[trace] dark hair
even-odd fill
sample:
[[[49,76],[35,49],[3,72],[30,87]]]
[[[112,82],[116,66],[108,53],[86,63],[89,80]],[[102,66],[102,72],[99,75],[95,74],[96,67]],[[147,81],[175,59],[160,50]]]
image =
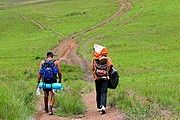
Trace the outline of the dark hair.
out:
[[[53,53],[51,52],[47,52],[47,56],[49,56],[53,57]]]

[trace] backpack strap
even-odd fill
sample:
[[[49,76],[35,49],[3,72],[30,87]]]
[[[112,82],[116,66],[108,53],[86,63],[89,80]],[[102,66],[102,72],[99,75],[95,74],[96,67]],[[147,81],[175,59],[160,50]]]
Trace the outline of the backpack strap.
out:
[[[106,69],[107,74],[106,72],[106,79],[109,79],[108,72],[109,74],[108,67],[108,60],[106,63],[107,68]]]
[[[55,65],[54,61],[55,62],[57,60],[51,59],[53,60],[44,59],[44,63],[43,64],[48,62],[49,61],[53,61],[54,65],[53,68]]]
[[[44,65],[47,61],[47,59],[44,59],[44,64],[43,62],[42,67],[43,69]]]
[[[47,58],[43,60],[46,61],[44,62],[51,61],[55,62],[57,60],[51,59],[53,60],[48,60]]]
[[[43,83],[43,89],[47,88],[46,87],[46,83],[44,81]]]

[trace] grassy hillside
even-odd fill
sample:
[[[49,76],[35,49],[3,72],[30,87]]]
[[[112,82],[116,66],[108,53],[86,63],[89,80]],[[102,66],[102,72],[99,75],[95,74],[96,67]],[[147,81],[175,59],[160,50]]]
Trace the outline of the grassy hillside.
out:
[[[81,44],[77,54],[87,57],[90,61],[92,57],[92,48],[94,43],[102,44],[107,47],[109,51],[109,55],[113,61],[115,68],[119,71],[121,78],[120,84],[116,90],[109,90],[109,97],[108,102],[112,105],[116,104],[121,111],[125,112],[130,119],[177,119],[180,112],[180,83],[179,79],[180,75],[180,60],[179,56],[180,44],[180,23],[179,18],[180,8],[179,10],[180,2],[177,0],[170,1],[166,0],[143,0],[139,1],[135,0],[131,0],[132,6],[131,10],[121,17],[113,21],[108,25],[88,33],[77,39]],[[119,7],[119,3],[112,0],[70,0],[66,1],[62,0],[40,0],[28,1],[24,0],[19,2],[8,0],[1,0],[0,5],[0,54],[0,119],[30,119],[36,111],[36,104],[35,87],[37,76],[39,62],[44,58],[46,52],[50,50],[64,38],[72,34],[90,27],[102,21],[117,11]],[[81,81],[83,73],[77,66],[68,66],[63,63],[62,68],[65,91],[60,94],[56,101],[61,100],[61,105],[57,101],[55,104],[61,116],[65,116],[77,114],[82,114],[85,110],[81,100],[80,95],[76,90],[81,88],[87,84]],[[89,85],[81,89],[81,94],[93,86]],[[71,93],[65,92],[71,88]],[[70,101],[66,103],[62,98]],[[88,50],[84,53],[81,53],[82,50]],[[78,96],[70,96],[75,93]],[[75,106],[70,105],[73,101]],[[72,112],[77,110],[77,113]]]
[[[92,52],[93,44],[96,43],[106,46],[109,50],[109,55],[113,61],[115,67],[119,72],[121,77],[121,81],[119,87],[114,91],[109,91],[110,98],[109,101],[112,104],[117,104],[121,110],[128,114],[130,118],[137,119],[156,119],[177,119],[180,112],[180,96],[179,98],[180,90],[180,56],[179,58],[180,50],[180,24],[179,17],[180,9],[177,7],[180,6],[180,2],[176,0],[172,1],[165,0],[163,1],[151,0],[145,1],[147,0],[141,1],[131,0],[132,5],[133,5],[131,9],[128,13],[104,27],[88,33],[80,38],[79,40],[82,44],[80,49],[79,49],[78,53],[83,56],[83,54],[80,52],[85,48],[88,52],[84,56],[88,56],[89,60],[92,58]],[[88,50],[86,46],[88,42],[85,41],[89,41]]]
[[[0,119],[14,119],[12,120],[21,119],[28,119],[34,115],[36,111],[36,105],[35,88],[37,76],[38,69],[40,61],[45,57],[46,52],[51,50],[55,46],[63,39],[74,33],[82,30],[96,24],[115,12],[118,8],[118,3],[112,1],[102,0],[97,1],[95,0],[82,0],[76,1],[72,0],[68,1],[60,0],[56,0],[26,1],[20,1],[18,2],[9,0],[7,1],[0,1],[0,23],[1,21],[0,30],[0,54],[1,52],[0,61]],[[60,96],[61,101],[60,108],[61,114],[65,116],[70,115],[82,114],[84,111],[84,107],[81,100],[80,94],[77,94],[77,96],[72,96],[70,99],[68,96],[76,91],[86,84],[81,81],[77,82],[82,79],[83,73],[78,67],[63,65],[61,65],[63,74],[64,86],[71,87],[73,92],[69,93],[65,91]],[[65,100],[72,100],[67,103],[65,101],[63,102],[61,98],[68,98]],[[81,89],[81,93],[86,91],[86,89]],[[69,106],[74,101],[74,106],[69,107]],[[77,111],[78,108],[79,112],[72,112],[75,110]],[[89,85],[88,90],[92,88]],[[57,102],[56,104],[57,108],[59,105]],[[70,110],[70,113],[65,112]],[[72,80],[77,80],[75,82]],[[75,84],[70,84],[72,82]]]

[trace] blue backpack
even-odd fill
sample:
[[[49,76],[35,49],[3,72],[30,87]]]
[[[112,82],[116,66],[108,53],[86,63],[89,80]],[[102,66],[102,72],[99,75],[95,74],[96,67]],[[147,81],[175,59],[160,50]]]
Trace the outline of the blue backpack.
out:
[[[58,72],[58,68],[55,66],[54,61],[56,60],[51,60],[45,59],[45,61],[44,59],[45,63],[43,63],[41,69],[40,67],[40,72],[39,73],[41,74],[43,82],[46,83],[51,83],[56,82],[57,76],[56,76]]]

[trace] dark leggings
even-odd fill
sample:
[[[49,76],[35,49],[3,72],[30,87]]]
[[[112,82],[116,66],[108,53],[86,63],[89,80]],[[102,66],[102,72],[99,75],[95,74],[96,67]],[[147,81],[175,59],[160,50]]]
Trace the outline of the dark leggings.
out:
[[[97,107],[99,110],[102,106],[106,107],[107,98],[107,94],[108,80],[102,79],[98,79],[100,80],[95,80],[96,92],[96,97]]]

